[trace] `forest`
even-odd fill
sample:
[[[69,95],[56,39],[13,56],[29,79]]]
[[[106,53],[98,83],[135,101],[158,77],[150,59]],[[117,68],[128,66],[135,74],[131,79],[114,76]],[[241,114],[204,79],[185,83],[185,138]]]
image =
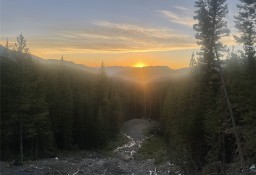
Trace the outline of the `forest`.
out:
[[[63,58],[54,64],[46,63],[42,63],[38,60],[33,59],[26,51],[26,41],[22,34],[17,39],[17,50],[6,50],[5,56],[1,56],[1,139],[2,159],[10,159],[16,156],[21,152],[25,153],[24,158],[35,159],[41,157],[50,156],[58,149],[64,150],[83,149],[99,148],[105,145],[107,141],[115,137],[118,133],[123,121],[134,118],[148,117],[152,114],[152,119],[159,119],[160,101],[159,96],[161,90],[155,89],[150,89],[155,94],[150,96],[152,103],[149,111],[149,92],[143,86],[121,80],[113,80],[107,77],[103,63],[97,75],[95,74],[66,66]],[[159,87],[163,89],[165,85]]]
[[[0,148],[1,152],[0,160],[10,160],[19,159],[21,163],[26,160],[34,160],[54,156],[60,150],[81,150],[100,149],[119,134],[123,123],[134,118],[148,118],[159,121],[161,126],[158,134],[164,137],[168,147],[168,155],[189,174],[197,174],[216,164],[221,172],[226,165],[236,162],[241,171],[247,166],[256,162],[256,128],[256,77],[256,0],[240,0],[238,7],[239,13],[235,15],[235,24],[239,34],[231,34],[224,17],[229,13],[226,0],[197,0],[195,4],[196,12],[194,18],[197,22],[193,27],[200,50],[191,56],[189,71],[188,75],[164,81],[154,82],[143,85],[108,77],[103,62],[98,73],[94,73],[67,67],[63,58],[52,64],[47,64],[32,57],[23,35],[18,35],[16,44],[12,45],[6,42],[4,53],[0,58],[1,86]],[[234,35],[235,40],[242,47],[226,47],[221,38]]]

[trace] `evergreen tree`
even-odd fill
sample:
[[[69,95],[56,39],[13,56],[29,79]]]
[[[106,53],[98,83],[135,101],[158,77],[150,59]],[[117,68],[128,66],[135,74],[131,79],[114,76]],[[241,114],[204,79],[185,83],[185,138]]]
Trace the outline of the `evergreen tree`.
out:
[[[17,52],[14,53],[16,53],[16,57],[17,59],[21,59],[25,57],[29,57],[29,48],[27,46],[26,41],[22,33],[17,37],[17,44],[16,42],[13,46],[13,50]]]
[[[14,48],[16,55],[16,57],[19,63],[19,76],[20,76],[18,84],[19,86],[19,94],[18,105],[19,103],[18,110],[19,119],[20,145],[20,157],[21,165],[23,162],[23,137],[24,117],[26,116],[30,106],[29,105],[29,91],[28,89],[30,85],[28,84],[25,76],[26,76],[25,70],[26,71],[28,70],[24,69],[27,64],[25,65],[22,63],[28,63],[23,60],[29,57],[29,49],[27,48],[26,41],[23,35],[21,33],[17,38],[17,43],[14,44]]]
[[[215,62],[218,59],[216,58],[221,56],[221,52],[224,51],[225,46],[221,43],[221,38],[226,36],[229,34],[229,30],[227,27],[227,23],[224,19],[228,12],[228,8],[225,0],[197,0],[195,3],[196,10],[196,14],[194,17],[194,19],[198,20],[198,23],[194,25],[194,29],[197,33],[195,36],[198,41],[198,43],[201,47],[200,55],[201,57],[199,61],[200,65],[206,65],[206,71],[209,73],[213,67]]]
[[[256,54],[256,27],[256,1],[254,0],[240,0],[240,4],[237,5],[237,6],[239,10],[238,15],[235,16],[235,26],[238,30],[240,34],[239,36],[235,36],[236,41],[243,44],[245,55],[249,66],[251,67],[250,70],[254,69],[255,60]]]
[[[6,41],[4,53],[4,57],[9,58],[10,56],[10,46],[8,38]]]
[[[214,155],[221,155],[222,148],[223,143],[219,141],[224,137],[224,130],[221,126],[224,121],[228,119],[224,118],[219,118],[218,114],[214,115],[215,111],[219,110],[218,107],[218,99],[222,96],[225,98],[234,130],[234,134],[237,142],[237,144],[242,167],[243,165],[243,155],[241,147],[241,144],[232,108],[224,79],[224,78],[220,64],[220,60],[222,56],[222,52],[225,51],[225,47],[221,41],[222,37],[228,36],[229,30],[227,27],[227,23],[224,19],[228,12],[226,0],[199,0],[194,4],[197,9],[196,13],[197,15],[193,18],[198,20],[198,24],[194,24],[194,28],[197,33],[195,38],[199,41],[198,43],[201,47],[199,65],[201,68],[201,76],[202,92],[200,95],[200,105],[202,109],[204,117],[205,133],[205,138],[209,147],[208,154],[208,161],[210,158],[212,162],[215,158],[215,161],[220,160],[225,161],[225,156],[218,156],[214,158],[213,154]],[[221,91],[219,84],[223,84],[222,85],[223,94],[218,92],[222,92]],[[221,121],[223,122],[216,122]]]

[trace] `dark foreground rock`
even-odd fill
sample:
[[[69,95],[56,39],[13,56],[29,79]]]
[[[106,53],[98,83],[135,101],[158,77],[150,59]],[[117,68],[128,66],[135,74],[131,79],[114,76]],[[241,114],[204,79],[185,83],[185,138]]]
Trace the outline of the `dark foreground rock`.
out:
[[[52,159],[48,159],[31,162],[26,164],[22,166],[9,166],[5,163],[1,163],[1,175],[11,175],[15,174],[20,175],[48,175],[67,174],[74,175],[78,174],[93,175],[117,175],[121,174],[128,175],[141,175],[152,174],[152,175],[156,174],[161,175],[176,174],[180,174],[178,168],[171,164],[167,162],[157,167],[155,165],[153,160],[147,160],[138,162],[134,160],[130,160],[126,161],[118,158],[102,158],[96,157],[92,158],[74,157],[63,157],[58,160]]]

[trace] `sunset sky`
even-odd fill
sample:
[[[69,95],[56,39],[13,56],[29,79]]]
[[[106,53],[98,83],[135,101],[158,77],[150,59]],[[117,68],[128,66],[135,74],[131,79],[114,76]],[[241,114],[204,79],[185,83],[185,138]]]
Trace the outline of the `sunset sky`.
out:
[[[191,54],[198,49],[194,36],[195,32],[192,30],[194,11],[194,0],[72,0],[0,0],[0,43],[4,45],[7,38],[13,43],[16,37],[21,33],[26,37],[31,53],[46,59],[60,59],[63,53],[64,59],[91,66],[100,66],[102,59],[106,65],[111,66],[119,65],[124,66],[132,66],[141,64],[151,66],[164,65],[174,68],[180,68],[188,66]],[[229,14],[227,18],[231,31],[235,32],[233,20],[233,16],[237,13],[236,5],[238,0],[228,0],[229,8]],[[224,41],[228,44],[233,44],[232,36]]]

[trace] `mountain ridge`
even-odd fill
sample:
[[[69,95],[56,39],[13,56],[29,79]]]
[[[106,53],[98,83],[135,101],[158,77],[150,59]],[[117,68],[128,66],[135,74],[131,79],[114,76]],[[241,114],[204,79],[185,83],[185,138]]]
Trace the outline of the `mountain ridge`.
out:
[[[116,79],[120,79],[134,82],[143,83],[147,83],[152,81],[161,80],[167,80],[171,79],[175,75],[180,74],[178,75],[184,74],[185,76],[188,71],[188,68],[174,69],[171,68],[167,66],[150,66],[140,67],[118,66],[105,66],[104,68],[107,75],[111,78]],[[66,66],[76,69],[83,70],[90,73],[97,74],[100,72],[100,67],[93,67],[87,66],[83,64],[78,64],[72,61],[57,59],[45,59],[31,54],[31,57],[35,60],[39,61],[40,63],[47,64],[58,64],[62,62]],[[0,55],[4,57],[4,50],[6,49],[4,46],[0,45]]]

